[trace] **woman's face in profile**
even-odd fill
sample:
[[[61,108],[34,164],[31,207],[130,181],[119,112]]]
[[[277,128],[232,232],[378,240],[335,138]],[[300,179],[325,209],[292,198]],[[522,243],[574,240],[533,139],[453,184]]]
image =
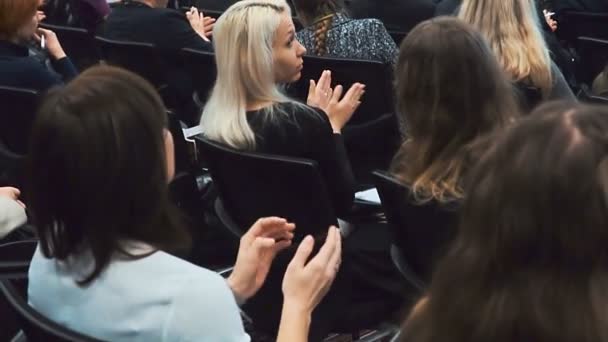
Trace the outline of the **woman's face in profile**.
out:
[[[295,36],[295,27],[290,16],[284,13],[280,24],[275,33],[275,39],[273,47],[275,78],[275,83],[289,83],[294,82],[300,79],[303,66],[303,61],[302,56],[306,53],[306,49],[299,43]]]
[[[22,25],[17,32],[17,39],[21,42],[25,43],[30,41],[34,36],[36,32],[39,23],[38,16],[37,12],[34,12],[30,20]]]

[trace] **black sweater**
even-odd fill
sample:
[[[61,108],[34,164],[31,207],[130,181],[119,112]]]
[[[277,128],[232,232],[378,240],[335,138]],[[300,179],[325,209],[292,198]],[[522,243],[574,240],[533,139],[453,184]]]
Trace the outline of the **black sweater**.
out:
[[[40,91],[44,91],[53,86],[68,81],[76,76],[77,72],[75,68],[68,57],[63,58],[55,61],[51,61],[52,66],[55,71],[50,70],[42,63],[37,58],[29,56],[28,47],[0,40],[0,85],[14,87],[25,88]]]
[[[322,111],[317,109],[313,111],[298,107],[294,104],[284,103],[279,105],[281,109],[285,111],[286,115],[277,115],[278,119],[273,122],[266,121],[262,111],[251,111],[247,113],[249,123],[256,136],[256,152],[310,159],[317,162],[321,173],[325,181],[327,189],[337,215],[343,217],[349,212],[352,206],[354,197],[355,182],[341,134],[334,134],[326,114]]]

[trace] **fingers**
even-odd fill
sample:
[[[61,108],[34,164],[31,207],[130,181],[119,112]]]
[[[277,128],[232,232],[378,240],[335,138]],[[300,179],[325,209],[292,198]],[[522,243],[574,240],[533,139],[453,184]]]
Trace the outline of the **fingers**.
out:
[[[288,267],[289,269],[294,267],[299,268],[303,268],[311,253],[313,249],[314,245],[314,239],[309,235],[307,235],[300,244],[293,258]]]
[[[325,93],[327,92],[331,85],[331,72],[327,70],[324,70],[318,82],[317,89]]]
[[[341,239],[342,241],[341,235],[337,229],[337,228],[333,227],[337,233],[336,236],[336,248],[334,249],[332,254],[327,265],[328,271],[332,272],[337,272],[339,268],[341,261]],[[335,273],[333,274],[335,277]]]
[[[334,90],[330,101],[337,102],[335,103],[339,102],[340,98],[341,97],[343,92],[343,88],[341,85],[337,85]]]
[[[269,217],[258,219],[241,239],[242,243],[247,245],[253,242],[258,237],[263,237],[270,238],[274,240],[289,240],[293,239],[293,231],[295,228],[295,224],[289,223],[285,219],[277,217]]]
[[[308,98],[310,99],[314,94],[315,93],[316,85],[315,81],[311,79],[309,83]]]
[[[327,265],[330,259],[334,254],[335,250],[337,246],[337,241],[339,233],[337,229],[333,226],[329,228],[327,237],[325,242],[318,253],[310,263],[317,263],[323,265]]]

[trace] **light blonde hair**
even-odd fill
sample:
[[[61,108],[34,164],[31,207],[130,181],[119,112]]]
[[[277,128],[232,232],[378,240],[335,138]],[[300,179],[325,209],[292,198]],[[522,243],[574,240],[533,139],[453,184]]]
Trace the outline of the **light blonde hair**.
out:
[[[472,25],[476,28],[485,36],[503,68],[515,82],[522,82],[540,88],[544,98],[548,96],[554,83],[551,71],[551,59],[540,28],[536,7],[531,0],[464,0],[459,13],[459,18]]]
[[[275,104],[262,109],[266,120],[272,121],[279,115],[286,114],[275,105],[282,102],[295,102],[282,93],[274,78],[274,66],[273,47],[276,31],[279,26],[284,14],[290,15],[290,9],[285,0],[242,0],[231,6],[217,21],[214,28],[214,42],[217,71],[217,78],[210,97],[203,111],[200,123],[204,134],[210,139],[222,142],[237,149],[251,150],[255,149],[255,136],[247,120],[247,104],[254,101],[269,102]]]

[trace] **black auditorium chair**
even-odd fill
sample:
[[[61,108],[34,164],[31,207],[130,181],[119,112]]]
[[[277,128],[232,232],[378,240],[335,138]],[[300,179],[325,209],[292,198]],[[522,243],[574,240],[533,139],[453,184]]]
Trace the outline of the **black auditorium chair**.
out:
[[[343,131],[348,154],[354,169],[355,175],[359,183],[369,183],[369,173],[375,169],[386,169],[399,144],[400,138],[394,105],[393,74],[391,65],[375,61],[358,60],[311,56],[304,56],[304,66],[300,80],[288,88],[288,92],[305,103],[307,97],[310,79],[318,80],[323,70],[331,70],[332,76],[332,87],[340,83],[346,91],[355,82],[366,84],[366,92],[363,97],[361,104]]]
[[[401,42],[404,40],[408,33],[406,32],[393,31],[389,31],[389,33],[390,35],[397,45],[398,46],[400,46]]]
[[[93,33],[84,28],[59,25],[44,23],[40,23],[41,27],[55,32],[66,54],[72,61],[76,67],[81,72],[87,68],[99,63],[100,59],[100,55],[94,40]]]
[[[38,241],[33,239],[27,240],[17,241],[0,244],[0,278],[27,278],[27,274],[31,260],[37,245]]]
[[[413,198],[411,189],[398,181],[386,172],[376,171],[373,174],[375,182],[392,234],[391,256],[396,266],[407,281],[422,292],[426,287],[430,279],[436,260],[443,255],[448,244],[454,236],[457,220],[458,204],[441,204],[435,201],[430,201],[423,203],[417,203]]]
[[[578,37],[584,36],[603,39],[608,39],[608,13],[577,12],[575,11],[565,11],[562,13],[558,13],[557,19],[560,24],[556,33],[561,40],[564,40],[572,44],[575,44]]]
[[[585,85],[583,85],[580,90],[578,94],[578,99],[582,102],[590,104],[599,105],[608,105],[608,97],[600,96],[599,96],[592,94],[588,87]]]
[[[579,37],[577,41],[578,50],[580,57],[580,62],[578,68],[578,73],[577,78],[584,84],[591,86],[592,83],[596,76],[600,74],[608,64],[608,39],[600,39],[588,37]]]
[[[0,291],[9,305],[14,316],[16,316],[22,332],[27,341],[62,342],[99,342],[100,340],[95,339],[65,328],[45,317],[28,304],[24,294],[25,291],[19,289],[17,280],[12,279],[0,279]]]
[[[34,90],[4,86],[0,86],[0,104],[2,104],[2,109],[0,112],[0,139],[3,145],[11,152],[22,155],[26,154],[30,133],[37,109],[39,98],[38,92]]]
[[[337,220],[322,177],[315,162],[310,160],[239,151],[200,136],[195,137],[198,145],[200,158],[208,165],[213,180],[219,192],[219,198],[215,205],[221,220],[238,237],[260,217],[273,216],[284,217],[297,225],[295,241],[299,240],[308,234],[314,235],[325,232],[330,225],[337,225]]]
[[[362,103],[348,124],[355,125],[367,123],[376,119],[386,113],[394,112],[393,89],[392,83],[393,77],[391,65],[375,61],[347,59],[312,56],[304,56],[304,66],[300,80],[287,90],[301,100],[306,101],[309,87],[309,80],[313,79],[316,81],[324,70],[331,70],[332,76],[332,87],[340,83],[346,91],[355,81],[366,85],[366,91]]]
[[[182,63],[190,75],[193,75],[193,84],[197,96],[198,105],[202,107],[206,102],[215,83],[217,73],[214,54],[213,53],[187,48],[185,48],[180,51]]]

